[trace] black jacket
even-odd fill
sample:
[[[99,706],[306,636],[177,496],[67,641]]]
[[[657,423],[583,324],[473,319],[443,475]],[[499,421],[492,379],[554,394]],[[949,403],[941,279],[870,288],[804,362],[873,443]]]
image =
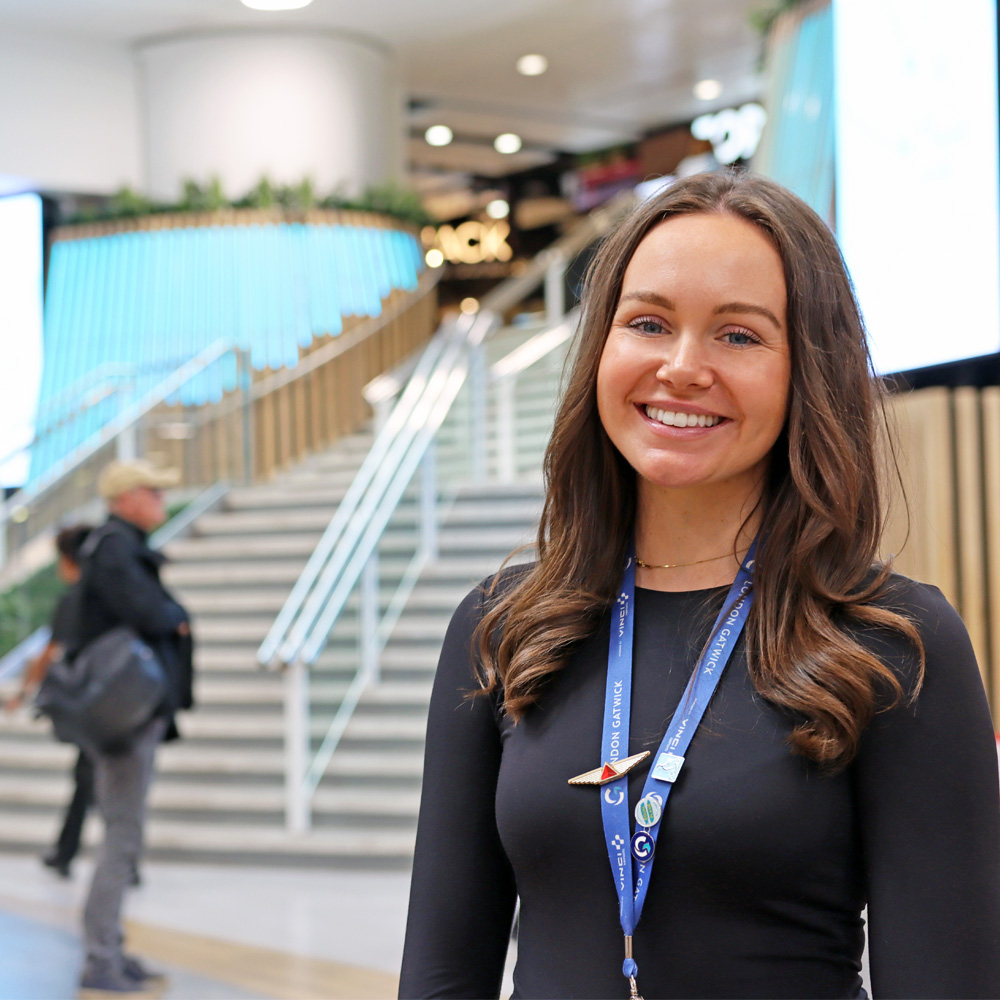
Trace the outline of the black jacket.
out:
[[[146,535],[142,530],[113,514],[87,540],[82,551],[82,570],[77,609],[77,646],[73,653],[112,628],[122,624],[130,625],[151,647],[164,667],[168,685],[168,697],[162,711],[171,720],[165,739],[175,739],[178,735],[173,719],[175,711],[193,706],[193,672],[191,639],[177,634],[178,625],[189,621],[188,614],[160,582],[159,570],[166,557],[148,547]]]

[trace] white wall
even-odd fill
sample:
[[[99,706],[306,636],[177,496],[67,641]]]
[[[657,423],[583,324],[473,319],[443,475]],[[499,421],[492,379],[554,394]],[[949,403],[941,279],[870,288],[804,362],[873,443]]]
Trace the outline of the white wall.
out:
[[[108,194],[124,185],[137,186],[141,183],[139,115],[136,66],[129,48],[107,42],[18,32],[5,28],[0,35],[0,189],[41,189]]]
[[[139,48],[146,138],[147,188],[153,197],[175,199],[185,177],[203,183],[217,174],[228,197],[239,197],[256,184],[264,173],[275,183],[295,183],[310,175],[318,192],[324,194],[341,185],[352,191],[386,178],[400,176],[403,123],[401,90],[391,54],[364,41],[323,32],[243,32],[210,33],[152,41]]]

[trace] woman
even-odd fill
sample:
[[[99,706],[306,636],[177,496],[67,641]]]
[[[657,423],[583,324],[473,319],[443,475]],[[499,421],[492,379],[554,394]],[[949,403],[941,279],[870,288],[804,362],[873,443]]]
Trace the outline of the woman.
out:
[[[9,712],[18,709],[43,681],[51,665],[62,653],[63,649],[73,645],[76,626],[75,602],[78,598],[77,585],[81,576],[80,551],[92,529],[90,524],[78,524],[59,530],[55,542],[57,555],[56,572],[59,579],[67,588],[60,598],[52,619],[50,640],[42,651],[29,665],[22,679],[20,690],[6,705]],[[88,755],[80,748],[74,770],[74,791],[64,817],[63,824],[55,844],[42,857],[43,864],[57,872],[63,878],[69,878],[72,861],[79,852],[83,827],[93,796],[93,765]]]
[[[882,522],[878,453],[881,400],[870,373],[863,326],[836,243],[818,216],[785,189],[750,175],[709,174],[679,182],[640,208],[603,244],[589,273],[579,340],[546,458],[547,493],[535,565],[505,572],[466,599],[453,617],[435,681],[400,996],[497,996],[516,897],[521,900],[515,994],[522,997],[665,997],[853,997],[862,995],[863,908],[868,905],[871,975],[875,996],[1000,997],[1000,823],[995,749],[980,676],[962,623],[937,590],[893,575],[876,561]]]

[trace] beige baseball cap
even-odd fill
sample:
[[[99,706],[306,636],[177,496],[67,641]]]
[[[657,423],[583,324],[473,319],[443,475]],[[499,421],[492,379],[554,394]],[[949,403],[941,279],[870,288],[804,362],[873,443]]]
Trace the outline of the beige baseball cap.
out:
[[[114,461],[103,470],[98,480],[98,490],[101,497],[109,501],[134,488],[143,487],[162,489],[177,485],[179,481],[179,472],[175,468],[159,469],[146,460]]]

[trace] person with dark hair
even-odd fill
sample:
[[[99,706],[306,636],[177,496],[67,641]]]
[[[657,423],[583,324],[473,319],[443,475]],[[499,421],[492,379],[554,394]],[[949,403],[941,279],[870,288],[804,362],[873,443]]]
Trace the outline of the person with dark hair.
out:
[[[52,618],[50,638],[41,653],[32,660],[23,674],[19,692],[7,701],[7,711],[15,711],[28,700],[43,680],[50,666],[73,641],[75,588],[80,577],[79,552],[91,530],[92,525],[78,524],[61,529],[56,535],[55,544],[57,554],[56,571],[59,578],[68,587],[60,597]],[[64,878],[69,878],[71,863],[79,851],[84,820],[93,798],[93,766],[87,754],[81,749],[74,767],[74,791],[66,811],[61,829],[54,846],[43,855],[42,862]]]
[[[878,997],[1000,997],[1000,792],[990,714],[971,645],[960,619],[937,589],[899,576],[878,556],[884,513],[886,418],[882,390],[871,371],[863,322],[835,239],[823,221],[791,192],[752,174],[720,172],[681,180],[637,208],[602,244],[588,271],[580,327],[545,461],[546,492],[535,564],[503,570],[465,598],[451,621],[433,688],[400,997],[497,997],[516,903],[520,902],[514,997],[859,997],[867,910],[871,984]]]

